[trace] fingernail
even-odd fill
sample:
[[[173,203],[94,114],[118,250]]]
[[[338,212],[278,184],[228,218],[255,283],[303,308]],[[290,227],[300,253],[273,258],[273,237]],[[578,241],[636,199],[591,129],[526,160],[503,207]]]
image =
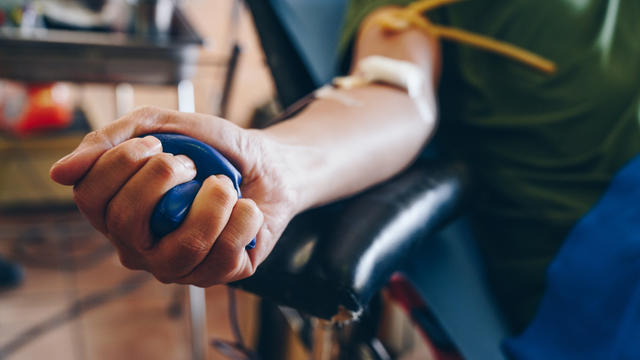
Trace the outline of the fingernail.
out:
[[[235,187],[232,181],[228,176],[224,175],[216,175],[216,178],[225,182],[230,186],[233,187]]]
[[[175,157],[188,169],[196,170],[196,169],[195,165],[191,159],[186,156],[182,155],[176,155]]]
[[[160,141],[156,137],[152,136],[145,136],[142,140],[143,145],[144,145],[151,151],[158,151],[156,150],[162,151],[162,145]]]

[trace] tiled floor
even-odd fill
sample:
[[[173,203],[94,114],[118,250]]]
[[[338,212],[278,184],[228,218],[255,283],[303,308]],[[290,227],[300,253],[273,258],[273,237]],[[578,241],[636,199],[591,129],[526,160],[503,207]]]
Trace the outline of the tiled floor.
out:
[[[76,212],[64,212],[54,215],[0,216],[0,254],[25,265],[26,275],[24,284],[16,289],[0,291],[0,359],[190,359],[190,341],[185,287],[171,285],[163,285],[145,273],[126,270],[119,263],[115,254],[106,239],[95,233]],[[226,288],[222,287],[207,288],[207,308],[208,338],[231,339],[227,314]],[[255,299],[243,294],[238,299],[243,329],[248,336],[252,327],[251,314],[255,306]],[[223,359],[215,350],[209,350],[208,359]]]

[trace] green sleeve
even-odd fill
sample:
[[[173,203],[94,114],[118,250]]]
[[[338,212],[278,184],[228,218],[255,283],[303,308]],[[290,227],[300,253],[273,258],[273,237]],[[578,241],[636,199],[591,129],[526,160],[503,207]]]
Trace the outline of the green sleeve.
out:
[[[366,16],[379,7],[392,5],[401,6],[405,6],[417,0],[350,0],[345,19],[345,24],[342,36],[339,45],[339,52],[342,56],[346,55],[346,52],[354,38],[362,21],[366,18]]]
[[[618,169],[640,152],[640,21],[640,0],[580,0],[550,1],[528,0],[470,0],[445,6],[427,14],[434,23],[462,29],[521,47],[556,62],[557,71],[552,75],[542,74],[508,58],[450,41],[442,41],[443,72],[438,93],[442,150],[462,158],[469,167],[475,185],[469,208],[478,242],[485,257],[485,264],[497,297],[513,328],[522,328],[531,317],[544,290],[545,269],[575,222],[588,211],[599,198]],[[372,10],[385,5],[408,5],[411,0],[350,0],[340,51],[346,55],[361,22]]]

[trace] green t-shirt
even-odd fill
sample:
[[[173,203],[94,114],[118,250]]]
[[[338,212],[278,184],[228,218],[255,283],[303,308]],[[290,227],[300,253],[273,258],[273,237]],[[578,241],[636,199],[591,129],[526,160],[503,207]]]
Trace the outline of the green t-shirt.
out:
[[[489,275],[501,305],[515,330],[522,329],[533,315],[544,289],[544,272],[573,224],[595,204],[616,171],[640,150],[640,0],[469,0],[434,11],[428,16],[436,23],[465,29],[522,47],[556,62],[558,71],[552,75],[544,75],[509,59],[459,44],[446,45],[443,52],[444,66],[440,92],[440,124],[446,148],[464,158],[472,169],[475,181],[473,215],[480,244],[486,256]],[[359,24],[370,11],[382,5],[411,3],[411,0],[351,0],[342,45],[345,49],[352,40]]]

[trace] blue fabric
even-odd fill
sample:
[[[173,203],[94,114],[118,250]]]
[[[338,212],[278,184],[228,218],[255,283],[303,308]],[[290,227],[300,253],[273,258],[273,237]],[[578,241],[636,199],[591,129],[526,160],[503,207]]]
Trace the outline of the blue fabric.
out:
[[[579,221],[570,233],[547,273],[547,288],[536,317],[521,336],[506,341],[504,347],[509,356],[517,360],[540,359],[640,359],[640,154],[630,162],[616,175],[609,188],[596,206]]]
[[[286,30],[308,68],[313,79],[318,86],[328,83],[336,74],[338,66],[338,44],[341,34],[348,0],[270,0],[276,14]]]

